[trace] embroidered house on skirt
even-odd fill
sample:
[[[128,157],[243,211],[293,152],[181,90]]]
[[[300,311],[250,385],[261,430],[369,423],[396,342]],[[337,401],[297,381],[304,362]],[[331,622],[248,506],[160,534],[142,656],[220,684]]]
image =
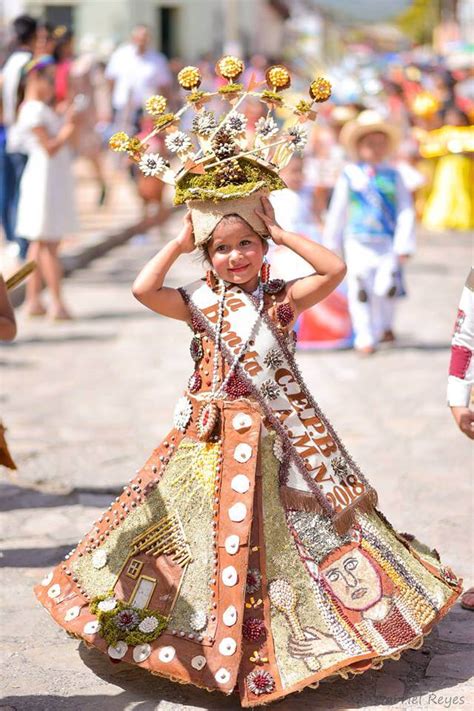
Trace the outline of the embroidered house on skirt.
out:
[[[168,616],[173,606],[183,574],[191,558],[190,550],[184,539],[184,533],[177,515],[165,517],[134,539],[130,548],[130,554],[126,560],[113,589],[115,597],[133,607],[141,609],[148,608],[163,615]]]

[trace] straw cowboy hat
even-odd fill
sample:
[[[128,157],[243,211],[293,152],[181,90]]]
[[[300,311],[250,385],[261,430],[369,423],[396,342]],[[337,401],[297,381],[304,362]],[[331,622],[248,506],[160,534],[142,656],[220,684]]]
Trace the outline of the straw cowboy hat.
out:
[[[394,125],[386,122],[376,111],[370,110],[365,110],[360,113],[357,118],[346,123],[341,130],[340,139],[341,143],[346,149],[349,155],[353,156],[356,154],[357,144],[362,137],[370,133],[377,132],[381,132],[385,134],[389,140],[390,146],[390,152],[393,152],[396,148],[400,139],[399,129]]]

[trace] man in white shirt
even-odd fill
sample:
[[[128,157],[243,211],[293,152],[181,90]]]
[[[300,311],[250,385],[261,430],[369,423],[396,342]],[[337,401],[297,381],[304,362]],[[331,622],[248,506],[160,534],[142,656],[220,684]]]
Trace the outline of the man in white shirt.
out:
[[[164,92],[171,82],[171,75],[165,55],[150,48],[151,37],[149,29],[146,25],[140,24],[133,29],[130,43],[118,47],[112,55],[107,66],[105,75],[112,85],[112,107],[114,115],[120,114],[129,119],[136,129],[144,103],[151,95]]]
[[[1,165],[0,178],[1,182],[0,199],[1,218],[6,240],[15,247],[15,251],[21,258],[25,259],[28,242],[15,234],[16,212],[18,201],[20,180],[28,157],[13,148],[9,148],[8,141],[9,128],[15,123],[18,98],[18,91],[23,69],[32,56],[36,40],[37,24],[35,19],[27,15],[22,15],[13,20],[14,49],[2,68],[1,73],[4,137],[1,147],[0,161]]]
[[[459,306],[452,340],[447,392],[447,399],[457,426],[469,439],[474,439],[474,411],[471,407],[471,399],[474,380],[474,268],[472,268],[463,289]],[[463,595],[461,599],[461,605],[466,609],[474,611],[474,587],[470,587]]]

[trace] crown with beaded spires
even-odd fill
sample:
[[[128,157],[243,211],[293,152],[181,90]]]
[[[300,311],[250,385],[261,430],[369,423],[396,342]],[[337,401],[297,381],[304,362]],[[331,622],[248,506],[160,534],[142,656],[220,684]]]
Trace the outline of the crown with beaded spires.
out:
[[[202,79],[199,67],[185,66],[177,76],[180,86],[188,92],[185,104],[175,113],[168,112],[166,97],[155,95],[146,100],[145,109],[154,119],[154,128],[145,138],[129,137],[125,132],[118,132],[111,137],[109,144],[114,151],[126,152],[145,175],[155,177],[175,187],[175,204],[189,203],[191,208],[199,202],[231,202],[259,193],[264,193],[286,187],[278,172],[288,164],[294,154],[303,151],[309,135],[303,124],[316,118],[315,104],[326,101],[331,96],[331,84],[321,76],[310,83],[308,100],[301,99],[293,106],[284,101],[283,92],[291,86],[291,78],[288,69],[282,65],[270,66],[266,72],[266,87],[262,88],[252,75],[246,87],[237,81],[245,68],[242,59],[226,55],[216,63],[216,74],[228,81],[215,92],[199,91]],[[247,117],[238,110],[249,96],[267,105],[267,113],[256,122],[254,136],[247,135]],[[183,164],[175,172],[166,158],[156,153],[147,152],[149,140],[161,132],[166,132],[165,145]],[[285,108],[296,118],[290,127],[281,129],[275,120],[274,113],[277,108]],[[226,101],[227,106],[220,116],[206,108],[206,104],[217,95]],[[190,109],[194,111],[191,130],[187,132],[179,129],[179,122],[184,113]]]

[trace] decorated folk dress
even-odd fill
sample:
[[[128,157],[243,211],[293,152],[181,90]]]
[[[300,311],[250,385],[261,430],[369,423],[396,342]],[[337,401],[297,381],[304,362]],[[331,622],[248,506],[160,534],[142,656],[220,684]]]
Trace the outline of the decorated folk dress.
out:
[[[195,365],[186,390],[175,407],[174,426],[136,476],[68,556],[34,588],[37,596],[60,626],[106,654],[171,679],[228,694],[238,687],[243,707],[268,703],[333,675],[347,678],[421,644],[423,637],[450,608],[460,593],[460,582],[436,554],[410,536],[398,534],[376,507],[376,495],[304,384],[293,357],[294,343],[290,328],[295,319],[284,282],[269,282],[262,317],[258,315],[255,297],[230,284],[225,291],[218,353],[214,348],[219,310],[219,294],[201,280],[179,290],[189,307],[193,333],[190,350]],[[214,367],[223,383],[242,342],[248,346],[217,400],[208,401]]]

